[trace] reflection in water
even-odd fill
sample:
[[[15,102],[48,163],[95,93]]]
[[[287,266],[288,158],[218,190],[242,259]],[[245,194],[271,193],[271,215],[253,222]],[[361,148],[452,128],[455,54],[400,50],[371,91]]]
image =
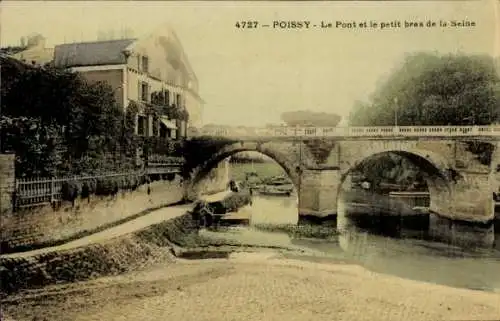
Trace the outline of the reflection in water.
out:
[[[239,227],[225,231],[213,232],[203,231],[207,236],[220,237],[228,239],[234,239],[249,245],[265,245],[278,246],[302,251],[306,253],[299,256],[287,255],[298,259],[316,260],[320,259],[337,262],[355,262],[375,272],[390,274],[405,278],[458,287],[477,289],[500,292],[500,255],[494,250],[479,252],[469,252],[462,249],[441,243],[424,240],[403,238],[398,239],[375,235],[359,229],[352,222],[339,216],[337,222],[340,232],[337,238],[333,240],[307,239],[295,239],[284,233],[262,231],[252,227]],[[271,197],[255,196],[251,210],[252,216],[251,225],[268,224],[296,224],[298,220],[296,196],[286,197]],[[341,210],[345,204],[339,204]]]
[[[293,194],[289,197],[265,196],[261,196],[261,195],[254,197],[251,213],[252,213],[251,220],[251,225],[264,224],[290,224],[294,225],[298,223],[297,196]]]
[[[338,246],[332,243],[319,246],[317,242],[311,242],[307,240],[292,240],[292,244],[315,249],[321,248],[327,255],[331,254],[337,258],[340,250],[345,260],[356,262],[373,272],[386,273],[405,278],[434,283],[458,287],[496,291],[500,292],[500,259],[491,255],[478,256],[455,249],[451,249],[443,244],[431,244],[431,242],[406,239],[400,240],[363,233],[352,232],[339,235]]]

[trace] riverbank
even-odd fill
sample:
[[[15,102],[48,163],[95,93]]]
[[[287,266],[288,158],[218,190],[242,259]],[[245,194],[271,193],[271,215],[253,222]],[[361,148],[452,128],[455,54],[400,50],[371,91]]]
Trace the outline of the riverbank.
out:
[[[235,286],[242,286],[233,282],[232,269],[246,271],[247,267],[255,263],[254,257],[273,257],[272,264],[278,261],[295,262],[302,260],[302,264],[322,264],[338,268],[361,269],[367,275],[382,275],[367,270],[399,275],[403,283],[412,278],[399,270],[410,271],[431,286],[443,278],[434,267],[440,266],[444,273],[454,279],[459,271],[462,278],[469,274],[471,279],[482,279],[476,284],[465,279],[457,284],[445,279],[446,284],[489,291],[488,287],[484,288],[483,275],[491,275],[500,268],[493,260],[458,258],[439,260],[431,256],[425,257],[428,252],[423,246],[406,245],[400,240],[382,238],[374,243],[366,238],[346,240],[330,226],[301,226],[275,223],[290,221],[293,208],[290,204],[290,212],[276,213],[274,224],[259,223],[249,227],[233,227],[216,229],[200,229],[186,212],[190,206],[182,206],[175,214],[170,207],[147,215],[152,219],[142,222],[131,222],[122,226],[120,234],[115,230],[113,238],[109,239],[109,233],[102,237],[92,237],[92,244],[85,246],[80,242],[79,247],[69,247],[59,252],[49,252],[42,250],[35,256],[22,253],[8,256],[11,260],[0,259],[3,298],[2,303],[9,311],[26,310],[28,314],[12,314],[18,321],[27,320],[32,321],[32,316],[47,310],[51,316],[48,320],[94,320],[93,316],[85,317],[82,311],[93,310],[94,304],[105,309],[112,309],[111,299],[137,304],[133,297],[145,299],[143,303],[154,307],[157,300],[170,300],[171,291],[183,293],[168,284],[179,284],[180,289],[190,288],[193,284],[223,280]],[[227,272],[213,267],[199,274],[179,276],[193,266],[199,266],[196,271],[215,262],[229,265],[237,264]],[[165,275],[169,279],[136,283],[140,276],[156,268],[156,273]],[[229,287],[226,304],[231,305],[229,301],[242,295],[239,290]],[[70,309],[69,301],[81,308],[80,314],[68,314],[61,312]],[[255,209],[263,208],[272,209],[266,198],[254,203]],[[210,300],[215,293],[209,293],[200,288],[199,300]],[[119,319],[119,314],[102,315],[96,309],[97,317],[107,320]],[[327,305],[321,295],[327,289],[319,289],[311,296]],[[144,320],[151,310],[135,306],[142,314],[135,317]],[[253,218],[261,222],[269,222],[263,217],[264,213],[257,210]],[[177,301],[175,308],[167,304],[176,316],[184,301]],[[351,290],[352,299],[363,305],[363,301],[353,292],[357,288]],[[118,280],[129,278],[135,285],[130,287]],[[336,274],[326,277],[328,282],[338,282]],[[266,260],[259,269],[272,269]],[[294,287],[283,284],[290,291],[302,291]],[[419,275],[417,271],[428,268],[424,276]],[[263,279],[261,287],[267,287],[268,279]],[[150,320],[164,319],[165,315],[161,314],[156,319],[151,316]],[[286,274],[288,270],[277,268],[276,274],[281,271]],[[385,288],[384,281],[380,281],[378,288]],[[490,278],[488,282],[494,287],[496,281]],[[257,299],[249,295],[250,305]],[[304,320],[316,320],[312,314]],[[239,301],[248,299],[244,294]],[[110,303],[102,307],[101,301]],[[318,319],[327,318],[320,313]],[[109,296],[104,298],[101,290]],[[456,289],[448,288],[451,294]],[[200,311],[201,320],[205,315]],[[179,315],[179,320],[187,320]],[[196,316],[188,316],[188,321]],[[169,278],[170,271],[175,274]],[[244,260],[236,262],[235,258]]]
[[[40,320],[60,321],[135,320],[156,321],[169,319],[186,321],[215,320],[280,320],[314,321],[349,320],[391,321],[410,320],[420,321],[435,320],[492,320],[500,318],[500,295],[460,289],[412,281],[370,272],[356,265],[324,264],[285,259],[278,253],[256,253],[234,254],[227,259],[186,261],[181,259],[169,264],[160,264],[145,270],[91,281],[51,287],[11,297],[3,302],[5,313],[12,316],[17,321],[32,321],[35,316]]]
[[[59,283],[66,283],[82,281],[110,275],[116,275],[144,268],[152,264],[173,262],[176,257],[188,257],[192,252],[195,257],[207,252],[209,256],[226,257],[230,252],[241,251],[249,251],[260,246],[251,246],[243,249],[244,244],[240,241],[221,238],[208,238],[199,234],[199,227],[188,212],[190,206],[177,206],[156,211],[138,219],[106,231],[101,232],[52,248],[45,248],[27,252],[7,254],[0,256],[0,295],[4,296],[21,291],[39,288]],[[273,246],[261,246],[270,248]]]

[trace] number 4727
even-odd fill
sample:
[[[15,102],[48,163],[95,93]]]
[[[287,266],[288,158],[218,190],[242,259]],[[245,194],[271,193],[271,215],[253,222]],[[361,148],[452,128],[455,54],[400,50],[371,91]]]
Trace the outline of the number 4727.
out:
[[[235,27],[238,28],[246,28],[248,29],[253,28],[257,28],[258,26],[258,22],[256,21],[238,21],[235,23]]]

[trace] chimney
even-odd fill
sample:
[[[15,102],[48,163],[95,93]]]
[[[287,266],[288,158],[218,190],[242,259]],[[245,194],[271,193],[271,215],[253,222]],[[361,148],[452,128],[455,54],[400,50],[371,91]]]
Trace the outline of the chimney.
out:
[[[46,38],[42,36],[37,39],[38,40],[36,44],[37,47],[41,49],[44,49],[46,44]]]
[[[39,34],[38,34],[28,37],[27,43],[27,46],[30,47],[45,48],[46,38]]]

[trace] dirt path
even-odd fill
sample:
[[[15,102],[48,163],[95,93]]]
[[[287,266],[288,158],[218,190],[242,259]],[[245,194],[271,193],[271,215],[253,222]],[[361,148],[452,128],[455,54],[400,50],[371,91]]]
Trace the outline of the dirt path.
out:
[[[238,253],[227,260],[181,261],[177,263],[155,267],[145,271],[87,282],[62,286],[54,286],[24,294],[6,303],[6,313],[19,321],[27,320],[32,321],[35,314],[51,321],[136,320],[178,320],[183,321],[218,320],[277,320],[282,321],[303,320],[361,320],[380,321],[393,320],[489,320],[500,319],[500,294],[452,288],[402,279],[369,272],[359,266],[324,264],[282,259],[279,254],[261,253],[248,254]]]

